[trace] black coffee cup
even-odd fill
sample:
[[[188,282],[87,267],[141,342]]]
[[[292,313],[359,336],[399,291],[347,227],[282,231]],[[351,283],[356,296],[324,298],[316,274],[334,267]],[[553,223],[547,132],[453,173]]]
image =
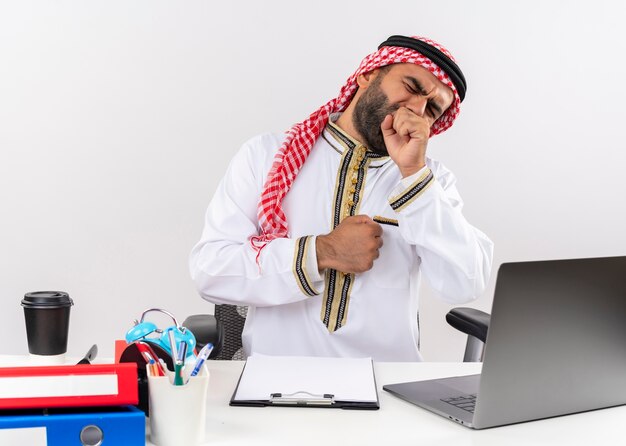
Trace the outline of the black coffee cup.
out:
[[[67,293],[58,291],[38,291],[25,294],[21,304],[24,308],[26,328],[29,352],[33,355],[52,357],[66,354],[69,329],[70,310],[73,302]]]

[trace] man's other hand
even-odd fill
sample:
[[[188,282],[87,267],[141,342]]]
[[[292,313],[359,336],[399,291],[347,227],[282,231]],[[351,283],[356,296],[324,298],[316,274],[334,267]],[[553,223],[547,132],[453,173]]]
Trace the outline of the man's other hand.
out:
[[[316,240],[316,251],[319,271],[329,268],[346,273],[359,273],[371,270],[374,260],[379,257],[379,249],[383,246],[382,235],[382,227],[366,215],[357,215],[345,218],[333,231],[328,234],[318,236]]]
[[[388,153],[399,169],[403,177],[409,176],[417,172],[425,166],[426,158],[426,150],[428,143],[430,132],[430,121],[426,118],[414,113],[409,109],[405,107],[401,107],[392,115],[387,115],[381,124],[381,128]]]

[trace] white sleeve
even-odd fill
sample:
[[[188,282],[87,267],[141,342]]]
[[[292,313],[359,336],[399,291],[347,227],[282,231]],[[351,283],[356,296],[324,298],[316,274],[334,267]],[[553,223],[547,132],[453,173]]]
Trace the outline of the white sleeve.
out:
[[[257,207],[262,187],[275,151],[268,151],[266,146],[278,144],[274,141],[267,141],[267,135],[252,140],[245,144],[232,160],[223,179],[220,183],[206,213],[204,229],[201,239],[192,250],[189,263],[191,275],[201,296],[214,303],[261,306],[281,305],[302,300],[318,293],[321,277],[317,270],[317,261],[315,253],[315,237],[311,236],[296,239],[282,238],[271,241],[261,252],[257,261],[257,252],[250,243],[250,238],[259,234]]]
[[[400,232],[403,238],[410,244],[414,245],[417,253],[421,260],[421,269],[428,283],[441,294],[442,298],[451,303],[464,303],[476,298],[484,292],[490,277],[493,253],[493,244],[487,236],[467,222],[461,211],[463,203],[455,185],[456,180],[453,174],[440,164],[429,160],[428,166],[412,176],[403,179],[393,192],[389,200],[391,206],[397,212]]]

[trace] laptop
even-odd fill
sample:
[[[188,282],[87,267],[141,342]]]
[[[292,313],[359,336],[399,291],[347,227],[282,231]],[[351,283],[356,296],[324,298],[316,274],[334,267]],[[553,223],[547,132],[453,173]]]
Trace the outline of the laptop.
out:
[[[626,257],[597,258],[506,263],[499,268],[481,374],[424,381],[384,385],[383,389],[405,400],[470,428],[480,429],[547,418],[626,404]]]

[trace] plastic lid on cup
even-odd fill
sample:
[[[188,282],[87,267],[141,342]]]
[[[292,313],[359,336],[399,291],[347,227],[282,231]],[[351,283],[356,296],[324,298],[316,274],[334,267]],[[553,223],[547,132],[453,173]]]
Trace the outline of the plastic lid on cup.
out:
[[[26,308],[58,308],[73,306],[73,300],[70,298],[68,293],[60,291],[38,291],[26,293],[20,304]]]

